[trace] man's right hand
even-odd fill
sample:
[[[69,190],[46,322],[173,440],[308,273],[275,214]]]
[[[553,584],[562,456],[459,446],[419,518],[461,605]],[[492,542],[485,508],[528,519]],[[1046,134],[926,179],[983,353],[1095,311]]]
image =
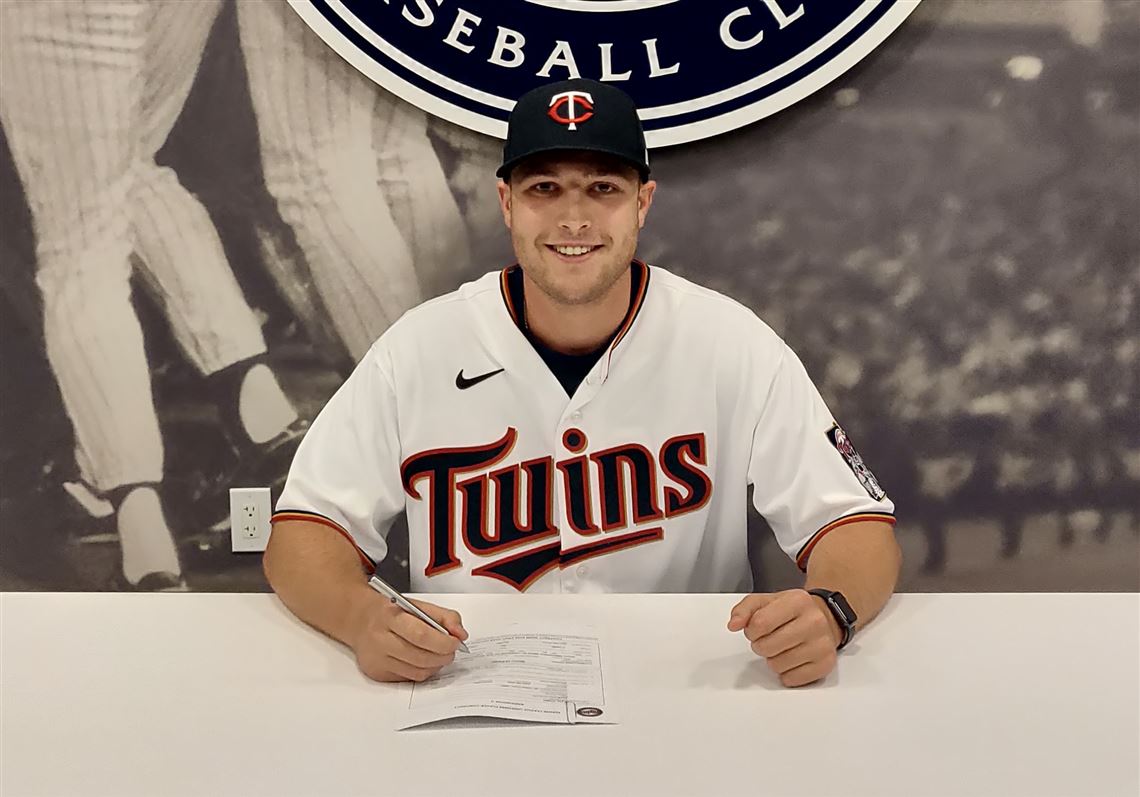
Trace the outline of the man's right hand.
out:
[[[460,641],[468,638],[459,613],[424,601],[410,601],[448,630],[449,634],[445,635],[400,608],[368,587],[368,593],[361,596],[350,644],[355,653],[359,669],[371,679],[384,682],[405,681],[423,682],[453,660]]]

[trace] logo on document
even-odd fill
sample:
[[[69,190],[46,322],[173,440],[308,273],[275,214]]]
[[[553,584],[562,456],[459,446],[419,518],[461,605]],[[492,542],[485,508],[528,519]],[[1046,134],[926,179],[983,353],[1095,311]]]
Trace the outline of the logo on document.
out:
[[[603,712],[602,708],[592,707],[582,707],[577,709],[576,714],[583,717],[591,718],[601,716]]]
[[[921,0],[509,0],[494,3],[465,0],[289,0],[292,7],[328,45],[376,83],[413,105],[458,125],[503,138],[514,98],[542,84],[579,76],[616,84],[632,96],[639,107],[650,147],[678,144],[718,135],[779,112],[838,78],[883,42],[916,8]],[[556,112],[572,126],[588,118],[589,105],[574,101]]]

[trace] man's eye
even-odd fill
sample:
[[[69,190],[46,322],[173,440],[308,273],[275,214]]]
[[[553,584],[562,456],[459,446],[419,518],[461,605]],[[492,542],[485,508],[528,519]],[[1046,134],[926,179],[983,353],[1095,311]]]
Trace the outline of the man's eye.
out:
[[[555,183],[547,182],[540,182],[532,186],[532,190],[539,193],[553,193],[556,189]]]
[[[615,185],[608,183],[599,183],[594,185],[594,190],[599,193],[606,194],[610,194],[614,193],[618,190]]]

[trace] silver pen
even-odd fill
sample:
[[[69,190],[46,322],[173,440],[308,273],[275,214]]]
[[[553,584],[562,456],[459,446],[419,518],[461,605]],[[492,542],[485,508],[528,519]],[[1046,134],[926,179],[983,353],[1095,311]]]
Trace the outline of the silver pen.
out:
[[[368,582],[371,587],[388,598],[392,603],[426,623],[433,628],[451,637],[449,631],[412,603],[393,587],[377,576],[373,575]],[[466,645],[460,640],[459,649],[466,653],[470,652]]]

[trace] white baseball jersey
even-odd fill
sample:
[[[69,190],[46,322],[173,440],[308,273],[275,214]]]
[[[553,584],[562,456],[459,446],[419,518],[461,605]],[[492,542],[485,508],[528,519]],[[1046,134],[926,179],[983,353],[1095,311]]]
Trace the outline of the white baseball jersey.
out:
[[[418,592],[745,592],[751,583],[746,541],[747,488],[786,553],[802,566],[821,535],[846,523],[867,518],[892,522],[894,508],[834,420],[797,357],[774,332],[743,305],[661,269],[635,262],[641,285],[617,334],[571,398],[520,329],[507,285],[509,269],[485,276],[407,313],[380,338],[318,416],[298,450],[274,518],[323,521],[348,537],[368,564],[384,558],[389,524],[403,510],[408,514],[411,590]]]

